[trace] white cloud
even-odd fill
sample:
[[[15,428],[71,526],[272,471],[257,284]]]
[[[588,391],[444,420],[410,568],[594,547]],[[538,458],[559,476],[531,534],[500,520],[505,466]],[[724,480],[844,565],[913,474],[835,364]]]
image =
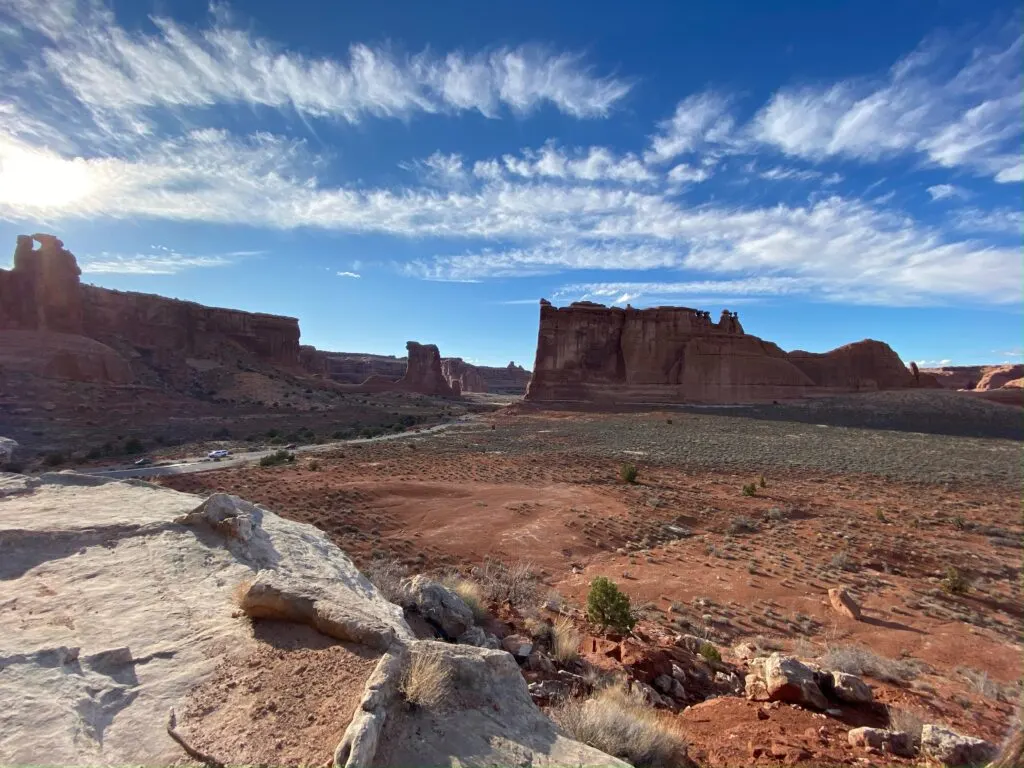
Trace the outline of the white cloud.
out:
[[[153,128],[146,110],[191,108],[200,109],[229,104],[290,110],[315,118],[331,118],[355,122],[367,116],[402,117],[417,112],[436,113],[470,111],[497,118],[504,108],[523,115],[547,104],[577,118],[603,117],[630,91],[631,83],[619,79],[594,75],[578,55],[525,46],[474,53],[454,51],[442,56],[429,51],[411,55],[358,43],[350,47],[347,58],[315,58],[284,50],[274,43],[228,24],[227,13],[214,13],[209,26],[194,30],[165,17],[153,17],[154,34],[131,32],[118,25],[111,10],[91,0],[40,4],[35,0],[4,0],[0,10],[49,39],[40,54],[26,48],[25,61],[34,80],[55,78],[107,128],[147,133]]]
[[[355,278],[357,279],[361,277],[361,275],[357,273],[350,271],[337,271],[336,275],[340,277],[351,278]]]
[[[171,255],[139,254],[114,254],[104,253],[94,257],[86,256],[79,259],[83,273],[88,274],[172,275],[191,269],[230,266],[235,260],[228,255],[216,256],[189,256],[171,252]]]
[[[928,187],[927,191],[931,197],[932,201],[937,201],[945,199],[956,198],[966,199],[969,195],[968,191],[951,184],[939,184]]]
[[[948,366],[953,364],[952,359],[943,359],[939,360],[923,360],[913,361],[921,368],[939,368]],[[909,366],[910,361],[905,361],[905,364]]]
[[[782,181],[786,180],[799,181],[808,181],[821,180],[822,184],[828,186],[843,182],[843,176],[836,172],[827,175],[820,171],[809,169],[801,169],[789,167],[777,166],[756,172],[759,178],[772,181]]]
[[[675,166],[671,169],[667,175],[668,180],[673,184],[698,183],[705,181],[711,177],[712,173],[708,167],[701,167],[699,168],[683,163]]]
[[[1019,150],[1022,127],[1020,120],[1024,82],[1020,66],[1020,53],[1024,40],[1017,29],[998,46],[976,47],[968,55],[948,41],[930,41],[895,65],[883,81],[850,80],[824,86],[809,86],[780,89],[757,115],[750,129],[755,138],[791,155],[814,160],[837,156],[872,162],[899,153],[920,153],[937,166],[962,168],[1008,183],[1024,176]]]
[[[990,210],[984,210],[976,208],[966,208],[956,212],[953,216],[952,223],[955,228],[966,232],[1003,234],[1020,236],[1024,235],[1024,212],[1018,209],[1002,208]]]
[[[671,118],[658,124],[659,132],[651,137],[651,147],[644,155],[645,161],[651,164],[664,163],[682,154],[694,152],[707,143],[720,143],[727,139],[733,128],[733,120],[727,113],[729,101],[726,97],[712,92],[693,94],[680,102]]]
[[[569,154],[550,140],[540,151],[525,149],[518,155],[506,154],[499,160],[480,161],[474,165],[474,175],[484,179],[497,179],[504,175],[529,179],[538,178],[611,182],[633,184],[654,181],[657,177],[634,155],[630,153],[620,156],[605,147],[591,147],[584,152],[580,150]]]

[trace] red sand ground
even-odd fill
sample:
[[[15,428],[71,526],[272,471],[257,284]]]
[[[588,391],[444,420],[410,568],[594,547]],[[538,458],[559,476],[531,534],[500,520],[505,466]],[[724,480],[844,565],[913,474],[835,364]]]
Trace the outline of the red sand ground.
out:
[[[645,464],[636,486],[618,481],[619,461],[561,454],[463,453],[451,438],[436,452],[429,445],[367,444],[317,459],[316,471],[305,458],[292,466],[233,470],[163,479],[167,485],[191,492],[227,491],[264,504],[279,514],[318,525],[361,565],[376,557],[397,557],[418,572],[480,564],[485,557],[530,561],[571,604],[583,605],[590,580],[599,574],[613,577],[641,610],[640,628],[711,634],[729,661],[731,644],[761,636],[807,659],[842,646],[866,646],[881,657],[915,663],[915,678],[892,683],[869,678],[879,702],[921,714],[925,722],[943,722],[960,731],[1000,741],[1010,721],[1021,672],[1020,517],[1016,492],[968,484],[919,485],[871,476],[838,476],[805,471],[774,471],[752,498],[738,492],[750,475]],[[817,760],[851,762],[866,755],[845,745],[845,731],[854,724],[786,707],[759,721],[754,702],[728,697],[693,707],[676,716],[693,747],[710,765],[777,764],[808,748]],[[827,588],[846,585],[865,611],[861,623],[840,617],[827,607]],[[958,597],[941,591],[941,579],[954,564],[971,580],[971,591]],[[746,520],[756,529],[742,532]]]

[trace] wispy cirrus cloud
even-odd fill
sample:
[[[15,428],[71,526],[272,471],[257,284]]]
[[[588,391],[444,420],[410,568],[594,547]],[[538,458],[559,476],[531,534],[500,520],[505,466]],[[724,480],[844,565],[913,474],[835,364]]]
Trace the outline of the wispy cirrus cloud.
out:
[[[780,89],[760,111],[750,127],[753,138],[793,156],[814,160],[835,157],[871,162],[899,154],[917,154],[936,166],[967,169],[1000,182],[1021,181],[1024,175],[1019,149],[1022,127],[1020,118],[1024,80],[1019,63],[1024,39],[1016,26],[1004,31],[998,43],[970,47],[939,37],[925,42],[919,49],[897,62],[883,79],[852,79],[824,85]]]
[[[105,252],[97,254],[84,254],[79,260],[83,273],[90,274],[174,275],[189,270],[231,266],[246,257],[262,255],[264,251],[238,251],[209,255],[187,255],[165,246],[155,245],[150,247],[150,252],[130,254]]]
[[[358,279],[362,276],[358,273],[350,271],[337,271],[335,274],[340,277]]]
[[[508,177],[527,179],[552,179],[633,184],[655,181],[659,176],[644,165],[638,157],[631,153],[620,155],[605,147],[591,147],[573,152],[569,152],[550,141],[541,150],[523,149],[518,155],[506,154],[499,159],[479,160],[474,166],[474,175],[479,178],[493,180]]]
[[[505,110],[524,115],[546,104],[576,118],[604,117],[631,91],[630,81],[594,74],[579,54],[552,51],[542,46],[501,47],[490,51],[404,54],[389,47],[353,44],[344,58],[312,57],[290,51],[230,23],[230,16],[221,6],[205,28],[189,28],[167,17],[152,17],[155,33],[132,32],[120,26],[110,9],[92,0],[3,0],[0,11],[44,39],[41,52],[33,45],[23,48],[27,69],[33,80],[56,80],[105,127],[147,133],[152,129],[151,110],[207,109],[215,105],[236,105],[291,110],[307,116],[356,122],[366,117],[403,117],[416,113],[450,113],[473,111],[494,118]]]
[[[937,201],[954,198],[966,199],[971,195],[967,190],[952,184],[939,184],[928,187],[927,191],[933,201]]]

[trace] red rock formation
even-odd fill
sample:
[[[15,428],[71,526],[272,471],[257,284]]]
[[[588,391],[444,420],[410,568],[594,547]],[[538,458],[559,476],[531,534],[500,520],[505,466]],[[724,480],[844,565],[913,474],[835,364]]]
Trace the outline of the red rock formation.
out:
[[[290,367],[299,365],[299,326],[294,318],[208,307],[195,303],[146,294],[116,291],[80,283],[80,272],[74,256],[54,236],[40,234],[19,237],[12,270],[0,270],[0,330],[56,331],[84,336],[118,349],[130,348],[130,356],[144,361],[174,378],[184,370],[186,358],[211,358],[235,363],[249,356],[270,364]],[[33,251],[32,240],[40,242],[40,248]]]
[[[983,373],[976,385],[975,389],[979,391],[987,391],[1001,388],[1007,386],[1008,383],[1024,376],[1024,365],[1010,365],[1005,365],[988,367]]]
[[[472,392],[477,393],[484,393],[488,391],[487,383],[479,369],[475,366],[469,364],[460,358],[442,358],[441,363],[442,372],[453,390],[458,383],[460,393]]]
[[[505,367],[475,366],[483,378],[489,392],[496,393],[521,395],[525,393],[531,377],[531,372],[518,365],[513,360]]]
[[[810,395],[913,385],[913,377],[890,348],[879,342],[859,342],[822,355],[800,352],[789,355],[775,345],[745,333],[735,313],[724,312],[716,324],[707,312],[687,308],[663,307],[642,310],[610,308],[584,301],[559,309],[542,300],[536,363],[526,396],[528,400],[618,403],[662,403],[667,402],[732,403],[765,401]]]
[[[816,386],[849,391],[872,390],[912,387],[915,383],[913,376],[894,351],[885,343],[873,340],[864,340],[843,346],[825,353],[812,353],[799,350],[788,353],[789,360],[808,375]]]
[[[323,352],[327,362],[328,375],[334,380],[343,383],[357,384],[365,382],[369,377],[378,377],[391,381],[396,381],[404,375],[407,363],[407,359],[391,356],[356,353]]]
[[[397,387],[402,390],[430,395],[452,396],[454,392],[442,372],[440,352],[435,344],[423,345],[411,340],[407,344],[407,366],[404,376],[397,383]]]

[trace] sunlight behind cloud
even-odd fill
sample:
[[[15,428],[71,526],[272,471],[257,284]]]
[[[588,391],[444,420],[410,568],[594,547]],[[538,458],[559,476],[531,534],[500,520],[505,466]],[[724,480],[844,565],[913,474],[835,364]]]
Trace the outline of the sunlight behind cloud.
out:
[[[34,208],[63,208],[84,199],[94,190],[95,186],[85,162],[80,160],[67,160],[46,151],[20,148],[12,143],[0,140],[0,204],[8,204],[15,207]]]

